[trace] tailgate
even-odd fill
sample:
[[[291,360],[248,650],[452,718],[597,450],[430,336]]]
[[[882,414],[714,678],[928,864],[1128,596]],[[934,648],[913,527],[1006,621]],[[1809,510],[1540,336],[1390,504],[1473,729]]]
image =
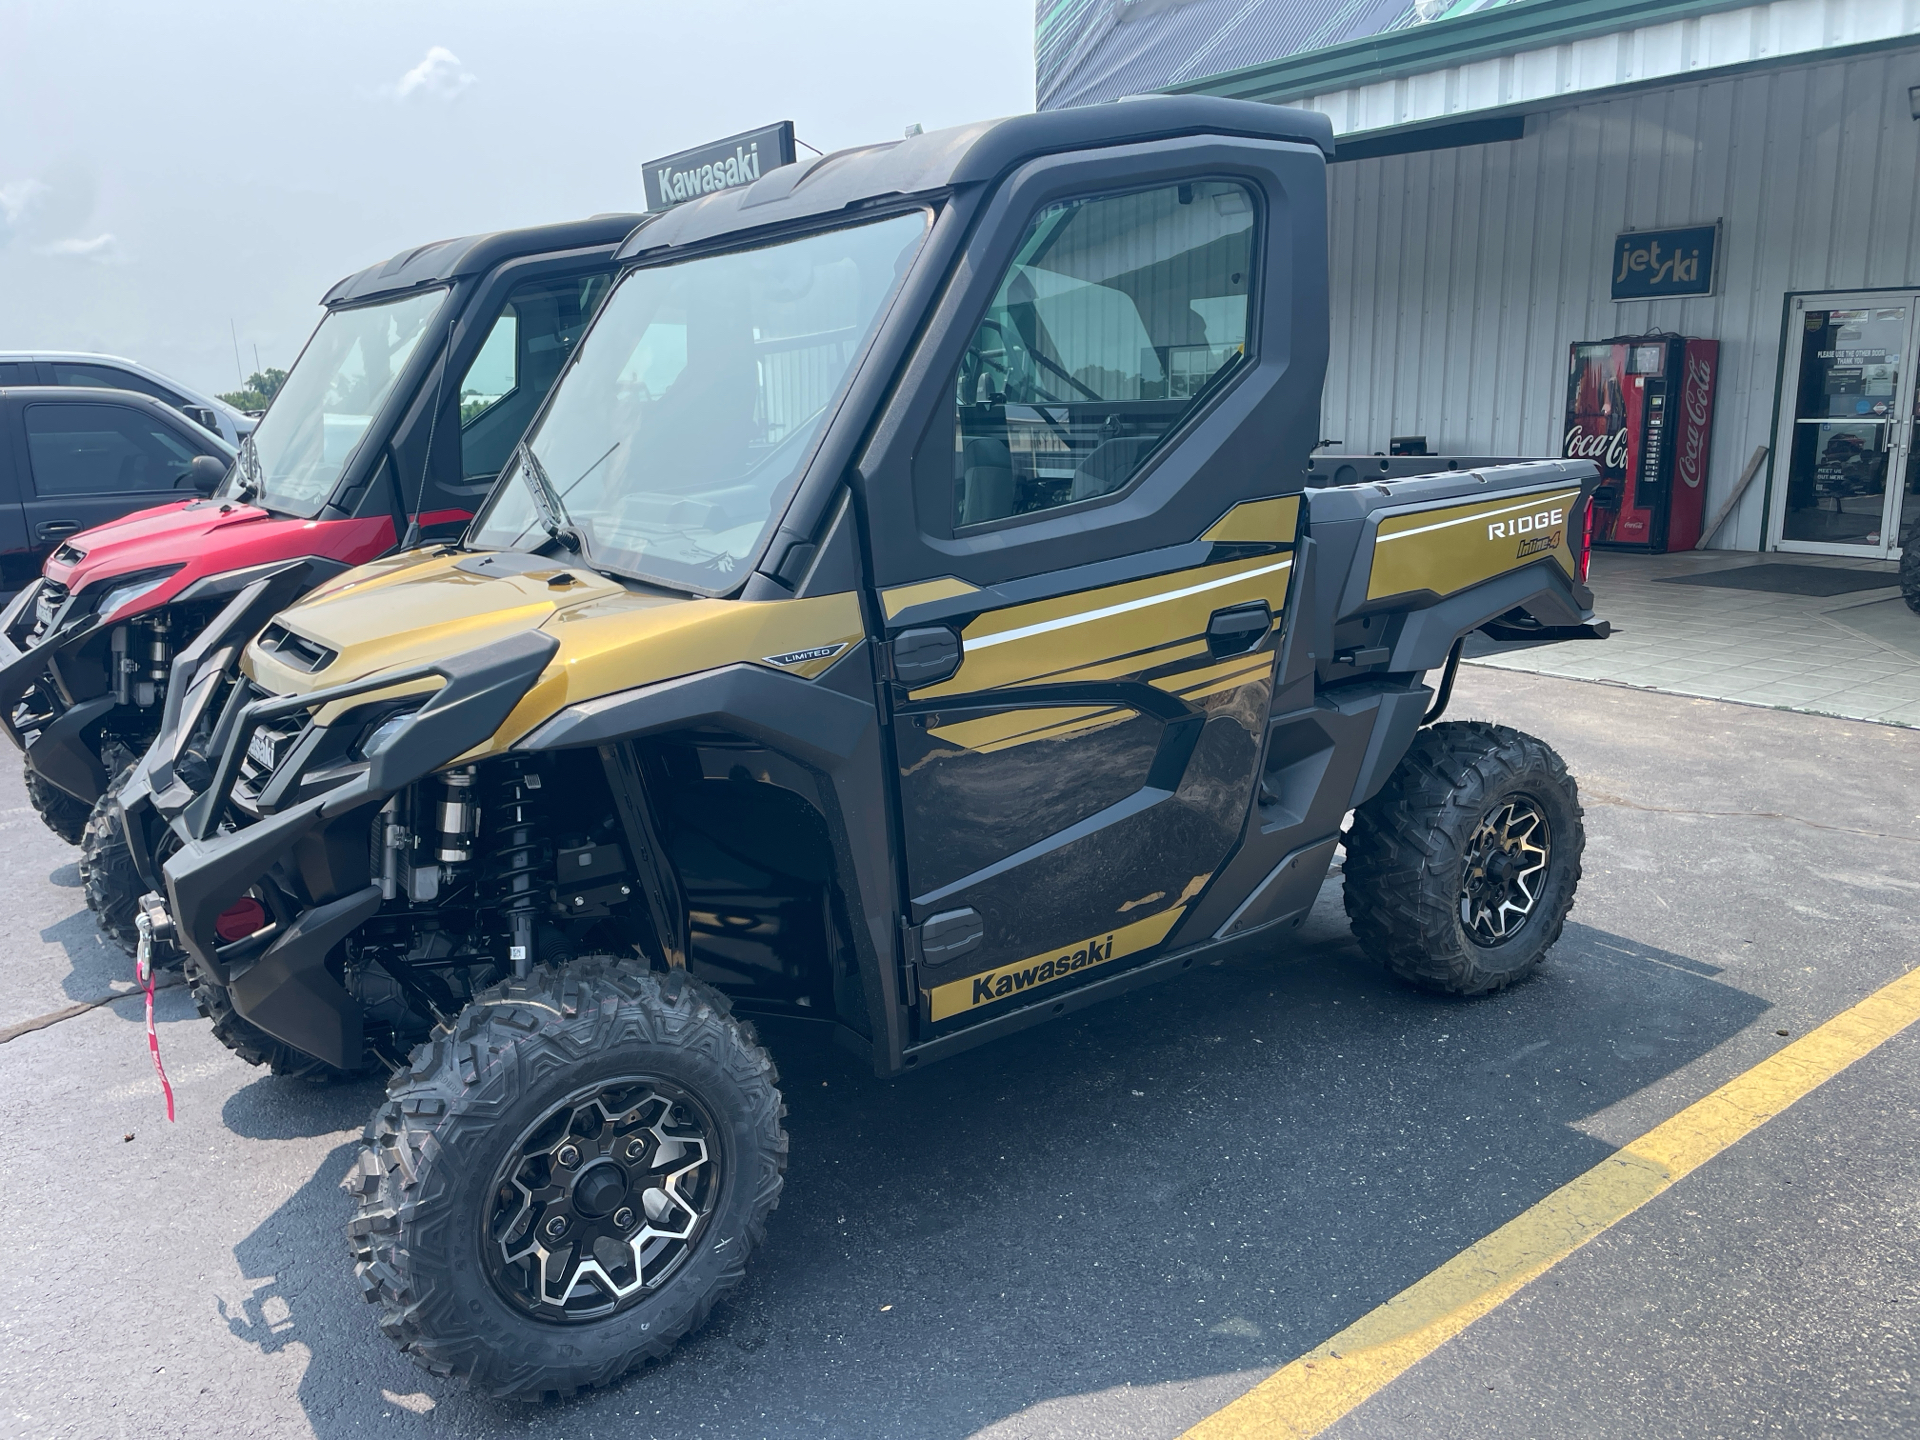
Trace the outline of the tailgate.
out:
[[[1587,511],[1600,477],[1597,466],[1585,461],[1546,461],[1306,491],[1306,532],[1313,545],[1315,652],[1324,664],[1365,638],[1369,655],[1386,648],[1378,668],[1390,671],[1424,670],[1443,664],[1455,640],[1482,626],[1549,639],[1604,636],[1607,626],[1594,615],[1594,597],[1583,581]]]

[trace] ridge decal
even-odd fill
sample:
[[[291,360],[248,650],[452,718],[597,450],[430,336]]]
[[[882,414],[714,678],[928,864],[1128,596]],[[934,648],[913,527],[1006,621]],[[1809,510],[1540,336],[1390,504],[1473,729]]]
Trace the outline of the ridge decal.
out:
[[[1169,932],[1186,907],[1179,905],[1147,918],[1013,963],[938,985],[926,991],[931,1020],[937,1022],[1059,980],[1156,946]]]

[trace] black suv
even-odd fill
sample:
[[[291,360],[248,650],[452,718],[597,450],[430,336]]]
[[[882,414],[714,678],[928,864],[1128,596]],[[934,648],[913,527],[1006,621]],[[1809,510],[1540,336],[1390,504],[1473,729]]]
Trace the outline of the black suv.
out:
[[[154,398],[128,390],[46,386],[0,387],[0,592],[15,593],[39,574],[46,557],[64,538],[134,512],[197,495],[197,476],[219,478],[210,466],[194,466],[199,457],[214,457],[222,474],[236,453],[225,441]]]

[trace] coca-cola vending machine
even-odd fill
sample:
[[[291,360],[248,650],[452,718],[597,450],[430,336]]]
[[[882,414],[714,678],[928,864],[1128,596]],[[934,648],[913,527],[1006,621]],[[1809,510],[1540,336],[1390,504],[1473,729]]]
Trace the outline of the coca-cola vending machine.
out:
[[[1702,525],[1719,342],[1669,333],[1573,343],[1570,354],[1563,456],[1596,461],[1603,476],[1591,506],[1592,545],[1655,552],[1693,549]]]

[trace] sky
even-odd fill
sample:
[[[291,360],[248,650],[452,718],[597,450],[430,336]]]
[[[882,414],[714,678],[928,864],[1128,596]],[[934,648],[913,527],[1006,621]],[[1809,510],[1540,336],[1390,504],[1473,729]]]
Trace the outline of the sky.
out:
[[[824,151],[1033,108],[1033,0],[926,3],[553,0],[540,4],[429,0],[45,4],[0,2],[0,350],[82,349],[124,355],[208,393],[229,390],[258,365],[289,366],[319,318],[318,299],[335,280],[404,249],[451,236],[643,207],[642,162],[770,121],[793,119],[800,139]]]

